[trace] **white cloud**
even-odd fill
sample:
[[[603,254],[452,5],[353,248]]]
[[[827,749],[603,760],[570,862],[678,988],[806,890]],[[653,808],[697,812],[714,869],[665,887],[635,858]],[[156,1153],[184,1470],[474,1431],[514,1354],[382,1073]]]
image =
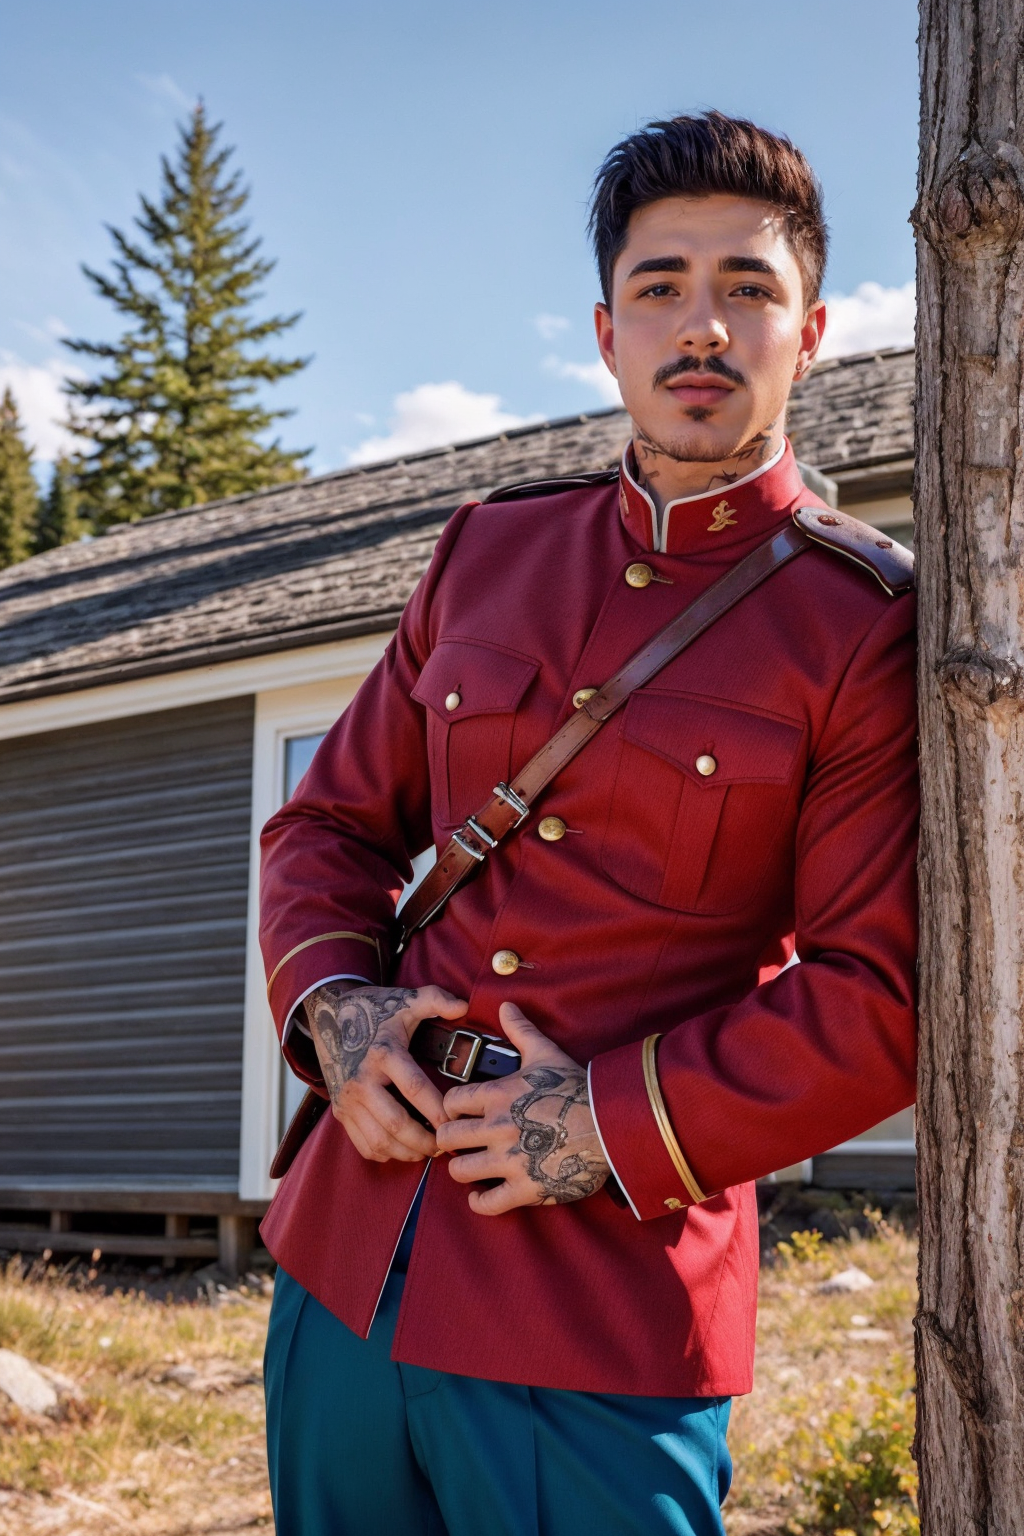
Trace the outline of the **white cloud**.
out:
[[[499,395],[473,392],[458,381],[423,384],[396,396],[388,435],[369,437],[349,454],[348,464],[360,465],[466,440],[495,435],[540,419],[536,416],[524,417],[504,411]]]
[[[60,388],[62,381],[72,370],[58,358],[51,358],[41,365],[27,364],[10,351],[0,351],[0,394],[8,386],[12,391],[25,432],[25,438],[38,460],[51,463],[61,452],[69,452],[74,447],[74,439],[59,423],[67,414],[67,402]]]
[[[820,356],[824,358],[838,357],[885,347],[904,346],[913,344],[916,303],[914,281],[899,287],[884,287],[876,282],[867,281],[860,284],[852,294],[826,296],[826,326]]]
[[[617,381],[600,358],[592,363],[580,363],[564,360],[552,354],[544,360],[543,367],[558,378],[573,380],[584,384],[596,392],[604,405],[620,406],[622,402]]]
[[[540,313],[533,318],[534,327],[542,338],[549,342],[553,341],[561,334],[571,329],[571,322],[566,317],[547,313]]]
[[[135,78],[151,95],[164,102],[168,103],[178,110],[191,111],[194,105],[194,99],[187,94],[166,71],[158,75],[137,74]]]

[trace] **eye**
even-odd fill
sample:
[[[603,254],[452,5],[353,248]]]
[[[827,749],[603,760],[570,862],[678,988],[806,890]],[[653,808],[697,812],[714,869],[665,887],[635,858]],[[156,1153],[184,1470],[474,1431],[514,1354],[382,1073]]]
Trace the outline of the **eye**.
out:
[[[676,290],[672,284],[665,282],[660,282],[649,286],[641,290],[637,297],[641,298],[646,297],[661,298],[673,295]]]
[[[746,298],[769,299],[773,298],[773,294],[761,285],[751,283],[741,285],[732,291],[734,295]]]

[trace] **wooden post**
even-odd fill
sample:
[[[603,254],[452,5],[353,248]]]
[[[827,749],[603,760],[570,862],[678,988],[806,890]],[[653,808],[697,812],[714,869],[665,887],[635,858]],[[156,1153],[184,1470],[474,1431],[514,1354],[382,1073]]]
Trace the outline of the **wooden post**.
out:
[[[1024,1536],[1024,851],[1021,840],[1024,805],[1024,448],[1022,441],[1022,331],[1024,327],[1024,0],[920,0],[921,110],[918,254],[916,511],[920,616],[922,835],[921,1045],[918,1120],[918,1172],[921,1218],[920,1309],[916,1319],[922,1528],[926,1536]]]
[[[166,1213],[164,1218],[165,1230],[165,1236],[174,1239],[188,1238],[189,1232],[190,1218],[188,1214],[180,1213]],[[174,1253],[165,1253],[163,1257],[163,1268],[171,1269],[176,1261]]]
[[[236,1215],[222,1215],[218,1218],[219,1266],[230,1279],[237,1279],[249,1267],[255,1236],[255,1222],[252,1217]]]

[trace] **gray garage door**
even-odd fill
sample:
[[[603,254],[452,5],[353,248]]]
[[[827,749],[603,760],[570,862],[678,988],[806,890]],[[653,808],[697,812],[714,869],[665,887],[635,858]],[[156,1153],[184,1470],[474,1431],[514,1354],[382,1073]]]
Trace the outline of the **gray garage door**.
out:
[[[49,1183],[61,1185],[231,1187],[237,1184],[253,710],[252,698],[175,710],[0,743],[0,1190]]]

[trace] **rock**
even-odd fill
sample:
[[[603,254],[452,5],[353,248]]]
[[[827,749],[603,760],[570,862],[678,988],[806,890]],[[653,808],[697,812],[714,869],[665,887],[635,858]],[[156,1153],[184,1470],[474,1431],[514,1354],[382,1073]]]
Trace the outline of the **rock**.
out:
[[[80,1403],[84,1401],[83,1395],[75,1381],[65,1375],[50,1368],[41,1365],[36,1368],[41,1375],[55,1387],[61,1400],[70,1400]]]
[[[0,1349],[0,1391],[23,1412],[39,1415],[53,1416],[57,1413],[59,1400],[56,1388],[27,1358],[7,1349]]]
[[[195,1367],[187,1364],[175,1364],[162,1371],[155,1379],[161,1383],[172,1383],[186,1388],[190,1388],[199,1374]]]
[[[886,1343],[892,1340],[893,1334],[889,1330],[873,1327],[853,1328],[846,1330],[846,1337],[854,1342],[879,1343]]]
[[[154,1379],[163,1384],[172,1384],[198,1394],[221,1393],[243,1386],[258,1384],[263,1380],[258,1368],[241,1366],[232,1361],[224,1359],[212,1359],[203,1362],[199,1368],[187,1363],[180,1363],[167,1366]]]
[[[865,1290],[874,1286],[874,1281],[864,1272],[853,1265],[817,1285],[816,1289],[819,1294],[847,1294]]]

